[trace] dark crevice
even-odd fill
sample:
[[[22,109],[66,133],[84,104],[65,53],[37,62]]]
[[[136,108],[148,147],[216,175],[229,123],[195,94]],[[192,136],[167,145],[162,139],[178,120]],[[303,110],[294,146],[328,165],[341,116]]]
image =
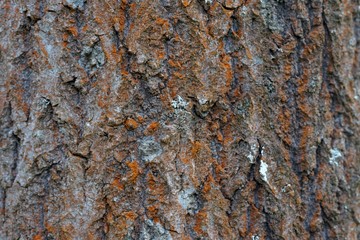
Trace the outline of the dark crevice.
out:
[[[319,206],[319,204],[317,200],[316,199],[316,180],[318,176],[320,164],[321,159],[323,158],[322,155],[322,148],[324,143],[323,140],[318,145],[316,151],[316,165],[314,169],[313,174],[309,176],[309,180],[307,192],[308,192],[308,196],[306,200],[307,210],[306,216],[304,221],[305,229],[309,232],[311,240],[312,239],[314,238],[313,233],[310,228],[310,222],[312,218],[313,218],[317,210],[317,206]]]
[[[11,186],[12,186],[14,182],[17,175],[17,169],[18,163],[20,159],[19,158],[20,146],[21,139],[14,133],[12,134],[13,144],[13,162],[11,168]]]
[[[108,239],[107,238],[107,230],[108,226],[107,219],[107,215],[111,212],[111,208],[107,201],[107,197],[106,196],[104,200],[105,204],[105,210],[103,215],[101,219],[100,220],[100,221],[102,225],[101,233],[100,235],[102,240]]]
[[[120,38],[119,33],[115,28],[113,25],[113,41],[115,44],[117,51],[119,51],[122,44],[121,45],[121,41]]]
[[[327,219],[322,206],[320,204],[321,210],[321,215],[323,222],[323,227],[321,233],[322,236],[324,240],[328,240],[329,238],[329,229],[330,227],[328,223],[327,224]]]
[[[266,237],[265,239],[267,240],[276,239],[277,236],[271,226],[274,226],[273,221],[272,223],[270,214],[265,211],[265,208],[263,208],[263,213],[265,217],[265,221],[264,226],[265,224]]]
[[[124,46],[126,45],[125,42],[127,37],[129,33],[131,22],[132,21],[130,15],[129,11],[130,7],[130,5],[129,7],[130,1],[127,2],[129,2],[127,5],[126,3],[125,12],[125,21],[123,33],[123,37],[122,42]]]
[[[1,222],[5,223],[6,219],[5,217],[6,215],[6,201],[7,195],[6,188],[5,188],[1,186],[0,187],[0,202],[1,200],[0,207],[0,217],[2,214],[2,219],[3,221]]]
[[[251,206],[248,206],[247,209],[246,214],[247,224],[247,228],[246,226],[247,230],[245,231],[250,232],[251,228],[251,223],[252,225],[251,220]]]

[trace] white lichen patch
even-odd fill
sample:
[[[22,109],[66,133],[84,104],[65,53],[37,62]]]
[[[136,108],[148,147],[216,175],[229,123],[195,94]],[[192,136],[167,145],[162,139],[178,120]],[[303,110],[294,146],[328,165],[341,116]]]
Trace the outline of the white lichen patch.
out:
[[[329,160],[329,162],[331,165],[335,165],[337,166],[339,165],[338,160],[338,158],[341,158],[342,156],[341,152],[339,150],[335,148],[336,149],[332,149],[330,150],[331,156]]]
[[[268,183],[267,170],[268,172],[268,164],[265,162],[261,160],[260,163],[260,167],[259,171],[262,179],[266,182]]]
[[[290,188],[291,188],[291,184],[289,184],[285,185],[283,188],[282,186],[281,192],[285,193],[289,187]]]
[[[256,235],[253,235],[252,238],[252,240],[260,240],[260,237]]]
[[[258,145],[259,144],[255,143],[251,145],[249,155],[248,153],[247,157],[249,160],[251,164],[255,163],[255,160],[258,153]]]
[[[205,0],[205,3],[210,4],[214,1],[212,0]]]
[[[203,97],[198,97],[198,101],[200,105],[205,105],[208,101],[209,100]]]
[[[173,100],[171,104],[174,109],[177,110],[183,110],[187,107],[188,103],[180,96],[177,96],[177,98]]]
[[[252,152],[251,150],[248,155],[247,156],[247,157],[252,165],[254,162],[255,157]]]

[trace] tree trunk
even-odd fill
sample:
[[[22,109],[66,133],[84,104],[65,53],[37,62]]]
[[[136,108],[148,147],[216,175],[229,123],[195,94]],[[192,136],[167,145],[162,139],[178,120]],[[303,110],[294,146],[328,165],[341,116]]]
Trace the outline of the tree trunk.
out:
[[[321,239],[358,239],[360,234],[359,177],[360,156],[360,73],[359,62],[360,10],[358,1],[346,0],[147,0],[93,0],[37,0],[2,0],[0,12],[0,94],[1,131],[0,239]]]

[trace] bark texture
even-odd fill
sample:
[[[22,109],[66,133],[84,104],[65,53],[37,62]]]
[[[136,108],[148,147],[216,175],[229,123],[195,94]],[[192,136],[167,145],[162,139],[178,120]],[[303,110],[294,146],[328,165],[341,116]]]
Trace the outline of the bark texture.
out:
[[[359,64],[360,8],[357,0],[118,0],[1,0],[0,5],[0,137],[0,239],[252,239],[359,239],[360,209],[359,167],[360,163],[360,71]]]

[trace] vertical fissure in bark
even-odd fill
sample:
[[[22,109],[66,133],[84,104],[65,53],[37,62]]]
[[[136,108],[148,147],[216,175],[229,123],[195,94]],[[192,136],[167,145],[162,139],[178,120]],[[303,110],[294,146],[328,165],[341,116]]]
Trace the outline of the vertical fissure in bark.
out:
[[[2,221],[3,225],[5,223],[6,219],[6,204],[7,192],[7,188],[5,187],[0,186],[0,198],[1,202],[0,209],[0,214]]]
[[[12,186],[14,182],[17,175],[18,169],[17,170],[20,154],[19,156],[20,151],[20,147],[21,139],[14,133],[12,133],[13,145],[13,162],[11,168],[11,186]]]

